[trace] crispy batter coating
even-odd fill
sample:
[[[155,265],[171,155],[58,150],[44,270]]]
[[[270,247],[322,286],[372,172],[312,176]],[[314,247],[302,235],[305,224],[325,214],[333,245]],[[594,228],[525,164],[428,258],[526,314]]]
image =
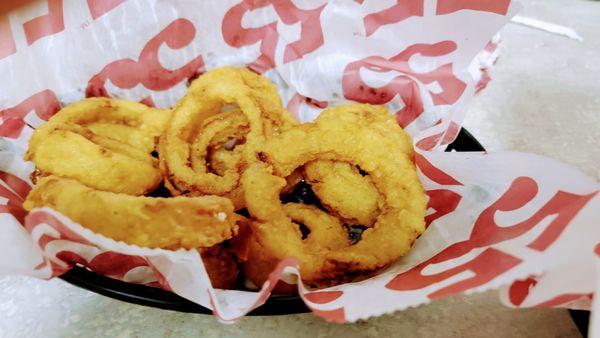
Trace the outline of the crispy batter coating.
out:
[[[237,231],[236,221],[239,217],[233,213],[233,205],[228,199],[215,196],[159,198],[136,196],[101,191],[90,188],[72,179],[65,179],[54,176],[49,176],[40,179],[28,195],[24,205],[27,210],[40,207],[49,207],[68,217],[72,220],[93,231],[118,241],[151,248],[177,249],[182,247],[187,249],[211,247],[232,237]]]
[[[411,138],[398,124],[393,115],[384,106],[365,104],[348,104],[346,105],[341,105],[329,108],[323,111],[318,117],[318,123],[321,125],[327,124],[331,126],[339,122],[348,125],[354,124],[360,126],[367,127],[381,136],[393,144],[395,148],[408,155],[412,159],[414,151]]]
[[[239,189],[240,174],[249,163],[256,161],[256,152],[265,140],[298,123],[283,108],[276,89],[268,80],[244,68],[224,67],[212,70],[202,75],[192,83],[187,94],[174,108],[173,116],[159,147],[161,166],[169,187],[173,194],[214,194],[232,198],[237,209],[244,206]],[[233,140],[232,150],[226,148]]]
[[[379,193],[369,176],[362,176],[357,168],[349,163],[329,160],[317,160],[305,164],[305,170],[307,181],[324,206],[332,213],[343,219],[346,224],[357,225],[372,226],[380,212],[379,207]]]
[[[302,181],[305,179],[304,176],[304,169],[305,168],[302,167],[298,168],[285,178],[287,183],[285,187],[282,190],[281,194],[284,195],[288,195],[293,192],[294,188]]]
[[[263,284],[280,260],[289,257],[298,258],[303,280],[313,287],[323,287],[370,277],[405,254],[424,230],[425,194],[416,174],[412,142],[385,107],[357,104],[328,108],[312,123],[300,125],[283,108],[276,87],[266,79],[245,68],[223,67],[207,72],[192,82],[188,92],[171,111],[149,108],[140,103],[104,98],[87,99],[64,108],[33,134],[25,158],[35,163],[35,185],[24,203],[26,210],[49,206],[92,231],[119,241],[144,247],[170,249],[198,249],[214,288],[234,288],[239,280],[238,262],[245,276],[258,286]],[[169,198],[148,197],[162,182],[173,197]],[[275,292],[292,292],[296,287],[279,282]]]
[[[349,246],[350,242],[346,232],[337,218],[313,206],[296,203],[287,203],[282,206],[284,211],[297,226],[300,235],[304,237],[299,225],[303,225],[307,228],[308,232],[303,240],[305,245],[311,250],[331,250],[340,249]]]
[[[244,173],[242,178],[247,206],[250,213],[257,221],[252,224],[252,236],[267,254],[276,260],[291,256],[299,258],[303,279],[310,284],[319,286],[330,285],[349,276],[358,276],[369,273],[388,265],[406,253],[416,238],[424,231],[425,195],[409,155],[397,146],[397,136],[387,137],[380,128],[370,127],[374,119],[368,114],[343,114],[344,110],[360,111],[361,107],[368,111],[371,107],[367,105],[352,105],[338,108],[332,113],[326,111],[323,119],[319,118],[314,123],[297,126],[268,141],[260,156],[270,165],[255,164]],[[284,178],[300,166],[313,160],[333,160],[356,164],[368,173],[382,200],[380,207],[381,212],[372,227],[363,232],[361,240],[355,244],[335,250],[315,250],[308,248],[279,200],[279,193],[286,183]],[[338,114],[338,118],[333,118],[332,114]]]
[[[378,192],[369,176],[363,176],[356,167],[349,163],[334,161],[317,160],[305,164],[305,176],[307,181],[311,186],[323,205],[332,213],[343,219],[345,223],[370,227],[374,224],[376,218],[380,212],[379,208],[380,202]],[[395,146],[412,158],[413,151],[411,138],[399,126],[392,115],[383,106],[361,105],[348,105],[330,108],[323,112],[318,118],[321,123],[335,123],[340,119],[347,123],[353,123],[367,127],[377,132],[390,141],[394,142]]]
[[[242,168],[242,156],[240,148],[228,150],[225,145],[231,138],[234,142],[237,138],[243,138],[248,131],[248,122],[242,113],[238,109],[224,113],[215,115],[207,119],[203,124],[196,138],[193,142],[191,150],[191,167],[194,172],[199,173],[205,173],[197,175],[199,181],[203,180],[202,185],[207,186],[213,183],[223,186],[226,191],[229,191],[236,187],[240,176],[239,172]],[[208,161],[211,154],[216,167],[222,174],[218,175],[210,172],[208,166],[212,166],[213,161]],[[214,151],[218,151],[218,154],[215,159]]]
[[[293,223],[293,230],[298,237],[305,237],[303,241],[309,251],[320,252],[339,249],[350,246],[350,242],[345,231],[337,218],[313,206],[295,203],[288,203],[283,205],[283,210]],[[244,275],[260,287],[266,281],[269,274],[278,264],[279,260],[264,249],[252,234],[251,222],[247,222],[240,226],[239,234],[233,239],[234,252],[240,261],[244,262],[243,267]],[[281,284],[276,289],[276,293],[289,293],[290,289]],[[305,227],[308,233],[302,234],[301,227]]]
[[[151,108],[136,102],[105,98],[91,98],[64,107],[46,123],[36,130],[30,140],[25,159],[35,162],[38,176],[55,175],[62,177],[75,179],[91,187],[102,190],[135,195],[142,195],[155,189],[160,183],[162,179],[157,160],[150,155],[155,149],[156,140],[164,129],[170,115],[169,111]]]

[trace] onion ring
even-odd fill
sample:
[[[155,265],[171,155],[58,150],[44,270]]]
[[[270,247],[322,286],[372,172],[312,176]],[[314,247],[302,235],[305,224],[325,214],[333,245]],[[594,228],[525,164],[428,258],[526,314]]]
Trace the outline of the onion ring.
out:
[[[305,168],[301,167],[296,169],[296,170],[286,177],[286,185],[282,190],[281,192],[282,196],[286,196],[292,193],[295,188],[299,183],[305,179],[304,176],[304,169]]]
[[[305,174],[307,181],[325,208],[331,213],[337,216],[347,224],[352,225],[363,225],[368,227],[372,226],[380,212],[379,206],[380,200],[378,191],[369,176],[362,176],[357,168],[348,163],[344,162],[323,160],[311,161],[305,165]]]
[[[49,176],[40,179],[28,195],[23,205],[27,211],[39,207],[49,207],[68,217],[72,220],[93,231],[113,239],[135,245],[153,248],[178,249],[182,247],[187,249],[208,248],[233,237],[237,231],[236,221],[240,217],[233,213],[233,205],[228,199],[216,196],[159,198],[126,195],[92,189],[75,180]]]
[[[350,242],[347,235],[338,219],[313,206],[295,203],[288,203],[283,205],[283,209],[285,213],[293,222],[295,235],[299,237],[304,237],[302,240],[307,249],[313,252],[323,252],[331,250],[335,250],[350,246]],[[245,276],[251,280],[257,285],[262,285],[266,280],[270,272],[276,267],[278,260],[268,253],[253,237],[249,228],[249,231],[240,230],[240,235],[233,240],[237,243],[235,253],[242,262],[248,262],[248,264],[243,264],[243,269]],[[302,235],[300,227],[305,227],[310,232]]]
[[[297,124],[283,108],[275,87],[266,79],[244,68],[224,67],[215,69],[202,75],[192,82],[187,94],[174,108],[173,116],[159,147],[159,155],[163,172],[168,182],[167,186],[173,195],[185,195],[212,194],[230,197],[238,209],[244,205],[240,189],[240,174],[249,163],[256,162],[256,152],[265,140]],[[236,140],[243,139],[243,144],[233,145],[233,154],[226,154],[227,144],[231,139]],[[220,157],[221,161],[211,161]]]
[[[154,190],[160,183],[162,179],[157,160],[150,155],[155,149],[157,139],[164,129],[170,115],[169,111],[151,108],[136,102],[105,98],[90,98],[64,107],[47,122],[35,131],[29,142],[29,147],[24,159],[34,161],[39,176],[55,175],[75,179],[91,187],[102,190],[135,195],[142,195]]]
[[[346,224],[371,226],[380,212],[379,207],[378,193],[370,178],[361,174],[358,168],[350,164],[336,161],[328,161],[318,160],[310,162],[305,165],[305,176],[308,183],[312,186],[313,190],[327,210],[342,219]],[[320,123],[335,123],[339,118],[348,123],[354,123],[366,126],[395,143],[397,148],[413,157],[412,140],[399,126],[392,115],[382,106],[360,105],[347,105],[328,109],[319,116]]]
[[[385,136],[381,128],[373,127],[368,113],[363,114],[361,110],[371,111],[370,105],[350,105],[323,112],[323,118],[318,117],[315,122],[295,127],[266,142],[260,157],[270,165],[255,164],[246,170],[242,178],[248,211],[256,220],[252,225],[252,236],[272,260],[278,261],[290,255],[298,258],[303,279],[311,285],[329,285],[349,276],[360,276],[387,266],[407,252],[416,238],[424,231],[425,195],[410,156],[397,146],[398,136]],[[284,178],[301,165],[315,160],[334,160],[358,165],[369,174],[382,199],[381,211],[374,225],[363,232],[361,241],[350,246],[332,250],[310,250],[298,235],[292,221],[279,200],[279,195],[285,184]],[[345,115],[345,110],[357,113]]]

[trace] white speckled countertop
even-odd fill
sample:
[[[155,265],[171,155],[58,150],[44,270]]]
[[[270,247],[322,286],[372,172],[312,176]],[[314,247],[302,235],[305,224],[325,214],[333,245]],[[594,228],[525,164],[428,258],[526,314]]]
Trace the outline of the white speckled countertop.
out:
[[[233,337],[331,337],[447,336],[456,337],[576,337],[580,335],[565,309],[513,310],[500,305],[496,292],[449,298],[395,314],[347,325],[329,324],[309,314],[274,317],[260,317],[246,318],[234,325],[220,325],[212,316],[187,314],[160,310],[120,302],[70,286],[60,280],[42,281],[21,277],[0,277],[0,337],[67,337],[71,336],[100,337],[210,337],[214,336]],[[575,28],[585,40],[581,42],[512,24],[504,30],[501,56],[493,75],[494,80],[471,104],[465,125],[489,151],[516,150],[546,155],[570,164],[600,180],[600,149],[597,145],[600,139],[600,3],[587,0],[520,0],[526,7],[521,14]]]

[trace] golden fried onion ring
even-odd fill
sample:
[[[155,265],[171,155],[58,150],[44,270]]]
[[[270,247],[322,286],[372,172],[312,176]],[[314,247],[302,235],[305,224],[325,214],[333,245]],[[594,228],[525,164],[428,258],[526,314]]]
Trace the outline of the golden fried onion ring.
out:
[[[153,190],[159,185],[162,179],[157,160],[150,155],[155,149],[156,140],[165,127],[171,112],[164,110],[151,108],[136,102],[105,98],[90,98],[64,107],[46,123],[36,130],[30,140],[25,159],[34,162],[38,173],[42,176],[53,175],[75,179],[91,187],[102,190],[135,195],[142,195]]]
[[[256,220],[252,225],[252,237],[270,258],[277,261],[292,256],[299,259],[303,280],[313,285],[327,285],[341,278],[370,272],[386,266],[406,253],[416,238],[424,231],[425,195],[409,155],[397,147],[397,138],[393,136],[388,137],[378,128],[370,127],[371,105],[350,105],[324,111],[315,123],[297,126],[268,141],[260,155],[269,165],[253,164],[243,175],[242,179],[248,211]],[[335,250],[309,248],[299,235],[292,220],[279,200],[280,191],[287,184],[284,178],[301,165],[318,159],[340,161],[355,164],[368,173],[381,196],[380,213],[372,227],[364,231],[360,241],[350,246]],[[356,113],[345,115],[347,109]]]
[[[343,228],[338,219],[313,206],[295,203],[287,203],[282,206],[285,213],[289,216],[293,223],[295,235],[302,238],[300,224],[306,227],[310,231],[303,240],[307,249],[313,251],[324,251],[341,249],[351,245],[346,232]],[[242,262],[249,262],[243,265],[243,269],[245,276],[251,280],[257,285],[262,285],[266,280],[270,272],[276,267],[278,260],[266,252],[262,247],[253,237],[250,231],[240,230],[240,235],[233,240],[236,242],[236,254]]]
[[[213,194],[230,197],[239,186],[239,175],[250,162],[256,161],[255,153],[266,139],[296,124],[292,117],[284,111],[276,89],[268,80],[244,68],[224,67],[215,69],[202,75],[191,84],[187,94],[174,108],[173,116],[159,147],[161,166],[168,181],[167,185],[173,194]],[[227,154],[225,144],[229,139],[242,139],[244,143],[233,148],[236,153]],[[244,203],[234,201],[237,207]],[[213,162],[209,162],[211,169],[207,164],[207,159]]]
[[[27,211],[39,207],[49,207],[68,217],[72,220],[93,231],[116,240],[144,247],[170,249],[178,249],[209,248],[234,236],[237,231],[236,221],[238,217],[233,211],[233,205],[228,199],[216,196],[160,198],[127,195],[95,190],[71,179],[49,176],[40,179],[28,195],[23,205]]]
[[[379,207],[380,201],[378,192],[369,176],[363,176],[356,167],[348,163],[333,161],[317,160],[305,164],[304,169],[306,179],[323,205],[331,213],[342,219],[346,224],[370,226],[375,222],[377,216],[380,212]],[[360,105],[349,105],[330,108],[318,118],[323,123],[336,123],[337,119],[342,119],[347,123],[354,123],[366,126],[379,133],[384,137],[395,143],[397,148],[413,157],[413,151],[412,142],[408,134],[399,127],[393,116],[382,106]]]

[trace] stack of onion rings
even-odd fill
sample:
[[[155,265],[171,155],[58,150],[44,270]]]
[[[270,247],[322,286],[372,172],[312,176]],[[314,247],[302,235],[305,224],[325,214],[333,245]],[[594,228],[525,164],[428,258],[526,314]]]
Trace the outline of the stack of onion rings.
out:
[[[23,203],[26,209],[48,206],[95,232],[126,243],[154,248],[199,250],[214,287],[231,288],[240,283],[238,264],[242,267],[245,277],[257,287],[263,283],[280,260],[291,256],[298,259],[303,280],[311,286],[320,287],[363,279],[388,266],[407,252],[416,238],[424,231],[425,196],[414,167],[412,142],[384,107],[359,104],[334,107],[322,112],[315,122],[300,125],[284,109],[275,87],[267,79],[244,68],[224,67],[207,72],[192,82],[188,92],[171,111],[151,108],[135,102],[103,98],[87,99],[64,108],[33,134],[26,157],[35,163],[37,184]]]

